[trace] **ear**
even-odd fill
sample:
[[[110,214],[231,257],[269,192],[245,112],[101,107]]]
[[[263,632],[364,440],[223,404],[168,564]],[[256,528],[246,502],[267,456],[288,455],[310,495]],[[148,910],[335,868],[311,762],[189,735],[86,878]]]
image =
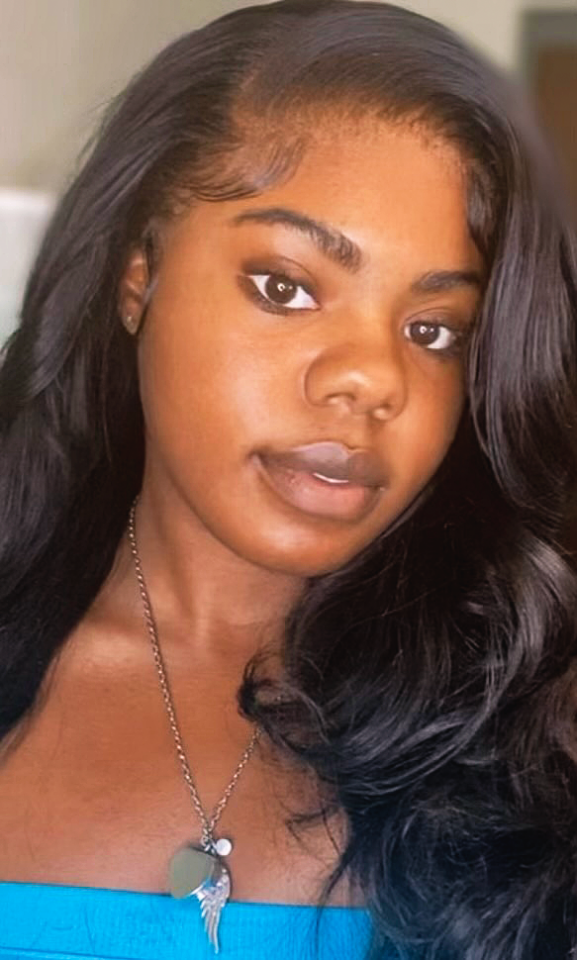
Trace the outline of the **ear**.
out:
[[[130,248],[125,264],[124,270],[118,287],[118,306],[121,319],[129,333],[136,334],[140,326],[146,304],[146,296],[150,281],[148,262],[145,249],[141,245]]]

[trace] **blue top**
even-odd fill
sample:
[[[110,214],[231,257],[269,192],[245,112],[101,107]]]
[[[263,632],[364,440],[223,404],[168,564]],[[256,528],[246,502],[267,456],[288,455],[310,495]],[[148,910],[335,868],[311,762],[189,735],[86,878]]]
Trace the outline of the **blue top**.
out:
[[[0,882],[0,960],[82,960],[214,960],[215,954],[206,936],[197,898],[175,900],[169,895],[94,888],[10,882]],[[370,941],[371,923],[367,910],[356,908],[328,906],[321,914],[318,943],[320,952],[315,953],[315,923],[318,912],[315,907],[229,901],[223,910],[218,933],[220,950],[218,956],[226,960],[317,960],[362,960]],[[392,954],[381,960],[394,960]]]

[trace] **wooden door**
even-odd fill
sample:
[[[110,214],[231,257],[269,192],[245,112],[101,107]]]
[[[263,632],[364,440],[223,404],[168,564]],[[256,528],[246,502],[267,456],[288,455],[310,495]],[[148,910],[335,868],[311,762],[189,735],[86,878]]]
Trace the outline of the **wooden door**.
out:
[[[553,141],[572,198],[577,225],[577,9],[556,11],[531,10],[526,16],[523,42],[525,75],[543,121]]]

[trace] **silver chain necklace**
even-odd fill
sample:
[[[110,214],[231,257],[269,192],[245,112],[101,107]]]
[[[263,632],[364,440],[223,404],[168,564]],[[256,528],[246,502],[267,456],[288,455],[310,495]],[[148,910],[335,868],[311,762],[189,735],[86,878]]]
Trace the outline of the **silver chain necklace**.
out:
[[[204,812],[185,753],[159,642],[157,630],[137,548],[135,525],[136,498],[132,505],[129,516],[128,533],[147,628],[166,709],[184,779],[188,787],[193,805],[202,826],[200,842],[188,844],[177,851],[172,857],[169,870],[169,889],[172,896],[179,899],[195,896],[199,901],[207,935],[216,953],[219,951],[218,928],[221,913],[230,895],[231,889],[230,873],[223,860],[232,850],[232,841],[226,838],[216,839],[214,832],[218,821],[227,804],[241,774],[256,746],[260,733],[260,727],[256,727],[228,785],[209,819]]]

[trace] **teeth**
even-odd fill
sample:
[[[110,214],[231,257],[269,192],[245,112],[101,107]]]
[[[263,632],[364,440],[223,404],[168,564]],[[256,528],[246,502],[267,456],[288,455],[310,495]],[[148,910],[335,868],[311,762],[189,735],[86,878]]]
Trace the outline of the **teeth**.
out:
[[[327,477],[319,473],[313,473],[312,475],[317,478],[326,482],[333,484],[345,484],[345,485],[349,483],[349,481],[343,480]]]

